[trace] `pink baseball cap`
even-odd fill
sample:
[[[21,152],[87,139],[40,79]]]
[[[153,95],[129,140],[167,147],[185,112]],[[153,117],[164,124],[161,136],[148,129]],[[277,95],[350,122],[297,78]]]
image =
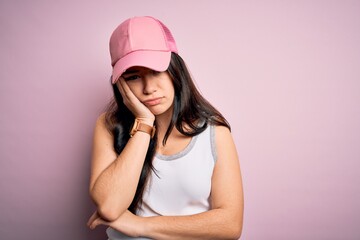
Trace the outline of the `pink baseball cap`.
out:
[[[112,34],[110,40],[110,46],[111,64],[113,68],[112,83],[115,84],[120,76],[129,68],[135,66],[140,66],[152,69],[158,71],[165,71],[169,67],[171,56],[171,52],[177,53],[177,49],[175,41],[169,29],[160,21],[152,17],[145,16],[143,17],[134,17],[126,20],[117,27]]]

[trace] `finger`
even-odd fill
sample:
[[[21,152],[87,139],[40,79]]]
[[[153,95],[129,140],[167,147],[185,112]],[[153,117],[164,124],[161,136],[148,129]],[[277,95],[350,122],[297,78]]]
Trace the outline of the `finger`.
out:
[[[122,96],[125,101],[133,102],[138,100],[128,85],[123,77],[120,77],[118,81],[119,82],[118,87],[120,92]]]
[[[124,91],[131,91],[128,85],[123,77],[120,77],[119,80],[119,82]]]
[[[100,223],[99,224],[100,221],[98,217],[97,219],[96,219],[91,223],[89,227],[91,228],[89,229],[95,229]]]
[[[120,77],[118,81],[118,86],[119,90],[122,95],[123,99],[123,102],[127,108],[131,111],[136,118],[144,117],[145,118],[153,118],[153,116],[149,109],[140,101],[131,89],[128,84],[123,77]]]
[[[139,106],[140,102],[139,100],[132,91],[129,86],[126,82],[124,78],[120,77],[119,79],[119,83],[124,102],[127,107],[136,111],[137,107],[135,106]]]
[[[94,229],[95,228],[99,225],[103,224],[104,225],[109,225],[109,222],[107,222],[100,218],[96,218],[92,223],[90,226],[90,229]]]
[[[125,97],[130,100],[136,101],[137,99],[136,97],[125,80],[124,78],[120,77],[119,80],[120,85],[124,94],[123,97]]]
[[[95,219],[99,217],[98,213],[97,212],[96,210],[89,219],[87,223],[87,226],[90,226],[91,224]]]

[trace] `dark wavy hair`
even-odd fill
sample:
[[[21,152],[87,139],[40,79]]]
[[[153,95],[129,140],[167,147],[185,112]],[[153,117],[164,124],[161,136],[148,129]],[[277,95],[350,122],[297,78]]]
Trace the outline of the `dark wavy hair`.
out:
[[[178,54],[172,52],[170,64],[167,70],[173,82],[175,92],[173,112],[171,120],[162,143],[164,146],[174,126],[183,135],[192,137],[199,134],[205,130],[209,124],[214,125],[219,125],[224,126],[230,129],[230,125],[220,112],[209,103],[200,93],[197,89],[183,60]],[[121,153],[130,138],[129,133],[135,118],[131,111],[124,105],[122,97],[115,83],[113,89],[114,97],[107,107],[105,116],[107,128],[114,138],[114,149],[118,155]],[[143,193],[148,179],[150,175],[150,171],[156,171],[153,166],[152,161],[154,157],[157,143],[157,133],[151,140],[147,152],[135,195],[133,200],[129,207],[129,211],[135,214],[137,209],[141,205]]]

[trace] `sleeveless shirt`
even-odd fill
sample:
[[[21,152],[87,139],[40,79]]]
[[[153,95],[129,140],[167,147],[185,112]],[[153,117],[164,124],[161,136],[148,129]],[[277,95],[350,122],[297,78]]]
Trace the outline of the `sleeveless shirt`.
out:
[[[156,170],[151,172],[150,178],[145,188],[142,203],[136,215],[145,217],[154,216],[173,216],[190,215],[208,211],[210,206],[211,180],[216,159],[215,136],[215,126],[209,125],[206,130],[191,139],[190,143],[179,153],[172,155],[165,155],[155,154],[153,161],[153,165]],[[148,239],[146,238],[134,238],[128,237],[114,229],[110,227],[106,231],[110,240],[131,239]]]

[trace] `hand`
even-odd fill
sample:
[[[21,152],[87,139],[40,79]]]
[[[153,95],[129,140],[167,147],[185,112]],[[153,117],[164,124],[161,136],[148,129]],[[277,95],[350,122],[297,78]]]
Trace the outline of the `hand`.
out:
[[[116,220],[112,222],[105,221],[105,220],[101,218],[97,212],[97,211],[94,212],[90,218],[87,224],[90,229],[93,229],[99,225],[104,225],[109,226],[126,235],[130,237],[141,237],[143,232],[144,232],[145,220],[147,218],[140,217],[135,215],[129,211],[127,210]]]
[[[149,125],[152,125],[155,119],[155,117],[153,113],[142,103],[140,101],[134,94],[131,90],[126,82],[123,77],[120,77],[117,83],[117,86],[123,98],[123,101],[126,107],[133,113],[136,118],[145,123]]]

